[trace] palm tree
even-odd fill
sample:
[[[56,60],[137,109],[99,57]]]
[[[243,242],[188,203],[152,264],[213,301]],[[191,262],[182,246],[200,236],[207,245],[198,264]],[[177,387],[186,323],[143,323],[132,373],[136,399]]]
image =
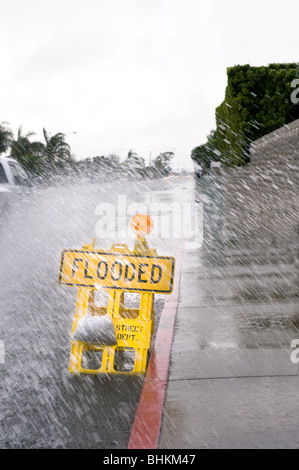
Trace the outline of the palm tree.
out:
[[[43,133],[46,143],[43,150],[44,158],[44,162],[47,168],[54,170],[55,166],[61,166],[65,163],[68,163],[72,161],[71,150],[70,146],[65,140],[65,134],[61,133],[57,133],[52,136],[49,135],[45,128],[43,128]]]
[[[13,134],[11,130],[5,126],[9,123],[3,122],[0,124],[0,154],[7,151],[10,145],[13,138]]]
[[[42,158],[44,147],[42,143],[37,141],[31,142],[29,138],[36,134],[33,132],[29,132],[25,135],[23,135],[22,130],[22,126],[20,126],[18,130],[17,139],[11,141],[11,156],[19,161],[26,169],[32,173],[39,175],[42,173]]]
[[[36,134],[32,133],[34,132],[29,132],[25,135],[23,135],[22,130],[22,126],[20,126],[18,130],[17,139],[11,141],[11,156],[14,158],[18,160],[21,158],[25,157],[25,156],[33,151],[33,149],[40,151],[41,149],[39,145],[37,149],[36,148],[36,144],[35,142],[31,142],[29,138]]]

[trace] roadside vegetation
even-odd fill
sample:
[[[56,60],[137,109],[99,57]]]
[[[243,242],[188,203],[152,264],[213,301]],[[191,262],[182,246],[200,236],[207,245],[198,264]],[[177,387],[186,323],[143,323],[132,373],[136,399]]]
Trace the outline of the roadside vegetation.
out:
[[[134,179],[150,178],[151,179],[159,178],[170,175],[172,169],[171,162],[174,156],[174,152],[165,152],[161,153],[147,166],[145,162],[145,159],[137,154],[134,150],[130,150],[125,160],[121,161],[120,157],[116,154],[98,156],[77,160],[72,153],[70,145],[66,141],[65,134],[59,132],[52,135],[43,127],[44,142],[35,140],[35,132],[30,132],[24,133],[22,127],[19,127],[17,135],[14,135],[7,122],[2,122],[0,125],[0,154],[4,154],[9,155],[14,158],[33,176],[38,177],[42,177],[44,181],[59,181],[59,177],[68,178],[77,178],[83,176],[88,177],[93,180],[124,177]]]
[[[190,157],[198,164],[207,169],[211,161],[220,161],[223,166],[233,167],[243,165],[249,162],[249,149],[251,142],[299,118],[299,106],[291,100],[291,95],[293,90],[292,85],[293,81],[299,78],[299,63],[291,63],[287,64],[273,64],[261,67],[252,67],[248,65],[238,65],[227,69],[227,76],[228,80],[224,100],[216,110],[216,129],[211,132],[207,138],[207,142],[193,149]]]

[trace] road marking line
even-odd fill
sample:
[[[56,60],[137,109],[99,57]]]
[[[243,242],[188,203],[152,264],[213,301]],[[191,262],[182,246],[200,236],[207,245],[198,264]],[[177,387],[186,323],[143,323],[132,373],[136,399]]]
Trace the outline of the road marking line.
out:
[[[176,256],[176,268],[173,292],[171,296],[166,299],[157,330],[154,346],[151,356],[146,375],[129,442],[128,449],[157,449],[159,440],[163,408],[166,388],[168,380],[168,375],[175,321],[178,307],[180,286],[180,281],[184,252],[184,247],[185,241],[182,240]]]

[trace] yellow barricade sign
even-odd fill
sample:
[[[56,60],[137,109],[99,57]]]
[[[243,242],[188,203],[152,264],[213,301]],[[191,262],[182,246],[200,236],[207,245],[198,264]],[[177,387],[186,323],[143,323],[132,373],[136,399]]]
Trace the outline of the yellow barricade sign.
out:
[[[59,283],[64,285],[95,288],[120,289],[128,291],[138,291],[169,294],[173,291],[173,286],[175,263],[175,259],[171,257],[152,256],[112,253],[106,253],[97,251],[75,250],[64,250],[62,253],[60,266]]]
[[[74,286],[78,287],[76,310],[73,320],[69,372],[74,373],[100,374],[105,373],[115,374],[122,373],[126,374],[145,373],[148,357],[148,352],[151,347],[155,329],[155,314],[154,293],[171,294],[173,288],[175,265],[175,257],[158,256],[155,249],[149,247],[145,237],[153,230],[154,222],[148,214],[135,214],[130,223],[133,232],[137,235],[132,252],[125,244],[113,244],[107,253],[104,249],[96,249],[94,237],[91,244],[84,244],[82,249],[64,250],[61,255],[59,275],[58,282],[63,285]],[[86,315],[103,317],[103,321],[93,321],[94,331],[89,332],[89,336],[76,336]],[[95,293],[96,289],[109,289],[109,298],[107,305],[99,306],[95,301]],[[140,297],[139,308],[126,306],[126,291],[138,292]],[[90,368],[89,359],[95,357],[90,351],[95,354],[99,364],[99,368]],[[107,340],[107,333],[111,325],[114,332],[113,341]],[[95,335],[95,325],[101,325]]]

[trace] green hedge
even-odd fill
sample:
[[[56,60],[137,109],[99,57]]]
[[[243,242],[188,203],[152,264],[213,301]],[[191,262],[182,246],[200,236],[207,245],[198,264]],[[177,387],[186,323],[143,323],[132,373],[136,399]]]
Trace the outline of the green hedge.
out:
[[[294,79],[299,78],[299,64],[294,62],[289,64],[273,64],[261,67],[252,67],[248,65],[238,65],[227,69],[228,82],[223,103],[216,110],[216,130],[213,140],[214,146],[220,154],[220,158],[223,165],[232,166],[241,165],[249,161],[249,146],[251,142],[294,120],[299,119],[299,104],[292,103],[291,94],[294,90],[291,86]],[[209,138],[207,143],[193,150],[191,156],[195,160],[200,162],[200,151],[196,150],[211,145]]]

